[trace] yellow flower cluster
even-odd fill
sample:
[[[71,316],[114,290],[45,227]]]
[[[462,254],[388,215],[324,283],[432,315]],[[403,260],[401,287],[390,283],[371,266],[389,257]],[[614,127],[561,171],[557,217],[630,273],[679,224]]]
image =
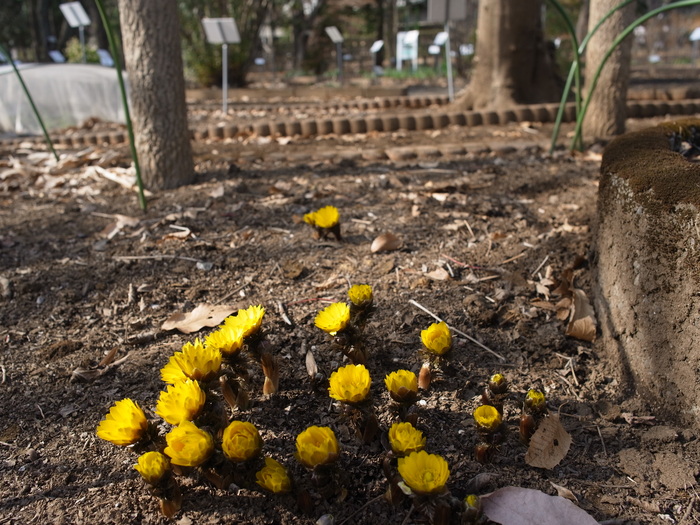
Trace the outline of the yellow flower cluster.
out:
[[[359,308],[365,308],[372,304],[373,300],[373,291],[371,286],[366,284],[358,284],[350,287],[348,294],[349,298],[353,305]]]
[[[389,374],[385,378],[385,385],[390,394],[391,398],[395,401],[402,403],[411,403],[416,400],[418,392],[418,379],[415,373],[408,370],[399,370]]]
[[[328,427],[311,426],[298,435],[296,441],[296,451],[295,456],[300,463],[309,469],[313,469],[319,466],[332,464],[337,460],[340,452],[338,441],[332,429]]]
[[[207,348],[217,350],[225,357],[232,357],[239,354],[244,344],[245,331],[243,327],[230,325],[224,325],[207,336],[204,343]]]
[[[258,456],[262,450],[263,442],[257,429],[254,425],[248,422],[237,421],[233,421],[224,430],[222,442],[222,449],[227,458],[235,462],[242,463]]]
[[[225,319],[224,326],[233,328],[237,328],[243,331],[243,337],[247,338],[258,333],[261,327],[263,318],[265,313],[265,308],[259,305],[257,306],[251,306],[246,309],[239,309],[236,315],[229,316]]]
[[[139,441],[144,435],[148,428],[148,422],[142,409],[132,400],[127,398],[116,402],[111,408],[109,412],[99,424],[97,428],[97,436],[118,446],[126,446],[131,445]]]
[[[319,209],[316,211],[304,215],[303,219],[306,223],[316,227],[325,229],[333,227],[339,223],[339,212],[337,208],[329,205]]]
[[[480,429],[487,432],[493,432],[501,426],[502,422],[502,417],[498,410],[494,407],[489,405],[481,405],[474,410],[473,416],[477,426]]]
[[[438,355],[443,355],[452,348],[452,338],[450,330],[445,322],[431,324],[427,329],[421,331],[421,340],[426,349],[431,353]]]
[[[412,423],[406,422],[397,422],[392,425],[389,430],[388,435],[389,442],[393,452],[398,456],[402,456],[425,449],[426,444],[426,439],[421,431],[413,427]]]
[[[214,441],[211,435],[207,432],[197,427],[194,423],[188,421],[184,421],[174,428],[165,436],[167,445],[164,450],[164,454],[170,457],[171,463],[176,465],[188,467],[195,467],[200,465],[209,459],[214,450]]]
[[[173,384],[190,379],[201,381],[207,381],[215,378],[219,372],[221,366],[222,358],[221,352],[217,349],[203,345],[198,337],[193,343],[188,342],[183,345],[182,351],[174,353],[166,365],[161,370],[161,377],[165,383]]]
[[[189,379],[185,381],[180,381],[172,385],[168,385],[166,391],[161,391],[159,399],[156,405],[156,414],[172,425],[179,425],[183,420],[191,421],[195,419],[203,407],[206,400],[206,395],[197,381]]]
[[[343,331],[347,326],[350,320],[350,309],[347,303],[339,302],[331,304],[317,314],[315,321],[315,325],[331,335],[335,336],[339,332]]]
[[[332,373],[329,382],[329,394],[332,398],[345,403],[358,403],[366,399],[369,393],[371,384],[371,379],[368,369],[363,365],[357,365],[351,364],[338,369]]]

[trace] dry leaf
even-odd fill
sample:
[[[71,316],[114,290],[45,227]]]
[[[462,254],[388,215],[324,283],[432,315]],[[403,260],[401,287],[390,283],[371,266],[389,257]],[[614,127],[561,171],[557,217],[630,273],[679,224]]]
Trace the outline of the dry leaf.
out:
[[[137,218],[119,214],[112,214],[93,213],[92,215],[111,218],[115,219],[115,221],[106,226],[99,234],[100,237],[110,240],[120,232],[124,227],[135,227],[140,223],[140,219]]]
[[[598,525],[597,521],[586,512],[568,500],[558,496],[551,496],[537,490],[517,487],[505,487],[480,498],[484,514],[490,520],[505,525]]]
[[[445,269],[441,268],[437,268],[436,270],[426,273],[425,276],[431,279],[441,281],[449,280],[451,277],[449,273]]]
[[[575,503],[578,503],[578,500],[572,491],[567,488],[550,481],[550,483],[557,492],[558,496],[565,498]]]
[[[572,441],[571,437],[561,424],[557,415],[549,415],[541,421],[537,430],[532,436],[528,450],[525,456],[525,460],[528,465],[540,468],[551,469],[558,465],[568,452]]]
[[[596,322],[595,313],[584,291],[580,289],[573,289],[573,304],[571,310],[571,314],[566,331],[566,335],[582,340],[590,342],[594,341],[596,337]]]
[[[313,379],[318,372],[318,368],[316,363],[315,358],[311,350],[308,350],[306,354],[305,360],[307,372],[309,376]]]
[[[400,248],[402,244],[400,238],[395,235],[391,233],[385,233],[380,235],[374,239],[371,245],[371,252],[376,253],[386,251],[392,251],[396,250]]]
[[[200,304],[192,311],[188,313],[176,313],[171,315],[163,324],[161,330],[172,330],[176,329],[183,333],[188,334],[198,331],[204,327],[214,327],[222,323],[224,319],[233,313],[236,309],[228,306],[218,305]]]

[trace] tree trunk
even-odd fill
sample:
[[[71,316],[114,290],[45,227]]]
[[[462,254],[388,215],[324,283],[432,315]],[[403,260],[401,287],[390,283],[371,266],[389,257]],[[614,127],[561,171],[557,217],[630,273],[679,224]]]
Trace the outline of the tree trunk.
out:
[[[466,91],[455,103],[464,109],[501,108],[522,104],[556,101],[560,98],[562,83],[555,71],[553,49],[544,40],[541,12],[542,0],[480,0],[477,22],[477,39],[474,74]]]
[[[171,0],[119,0],[120,19],[126,67],[129,77],[132,116],[134,121],[135,139],[144,185],[151,189],[168,189],[193,182],[195,176],[188,127],[177,5]]]
[[[609,58],[600,76],[595,90],[590,99],[590,104],[584,121],[583,130],[584,137],[589,140],[596,139],[607,139],[614,135],[624,133],[625,128],[627,92],[630,70],[632,34],[618,46]],[[588,96],[591,80],[609,47],[615,39],[634,19],[635,5],[631,4],[615,12],[600,28],[588,44],[585,57],[586,69],[586,79],[584,93]],[[589,32],[608,11],[619,4],[619,0],[590,0]]]

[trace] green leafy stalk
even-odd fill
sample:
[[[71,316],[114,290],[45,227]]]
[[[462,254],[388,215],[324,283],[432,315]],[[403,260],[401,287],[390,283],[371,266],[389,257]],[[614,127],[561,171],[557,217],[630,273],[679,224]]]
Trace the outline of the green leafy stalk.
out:
[[[0,44],[0,52],[7,56],[11,65],[26,96],[37,119],[41,127],[48,146],[57,161],[59,160],[59,156],[55,150],[42,118],[24,81],[19,71],[7,50]]]
[[[120,55],[116,43],[113,30],[107,16],[103,5],[102,0],[95,0],[109,43],[111,53],[113,57],[117,73],[124,111],[132,157],[134,164],[138,189],[140,207],[145,211],[147,208],[147,203],[145,198],[142,178],[136,148],[132,122],[130,116],[128,101],[119,57]]]
[[[576,110],[577,120],[581,110],[581,57],[585,51],[588,43],[598,30],[615,12],[636,0],[626,0],[606,13],[586,35],[583,39],[580,44],[577,44],[574,28],[570,21],[567,24],[572,40],[577,45],[574,46],[574,56],[563,92],[557,116],[555,122],[550,149],[550,154],[554,150],[558,137],[567,99],[570,92],[573,79],[576,78]],[[549,0],[566,20],[568,17],[565,11],[557,0]],[[582,141],[580,137],[571,148],[578,146],[582,150]]]
[[[614,41],[606,53],[592,78],[590,88],[581,111],[577,116],[577,120],[571,147],[573,150],[574,145],[581,140],[582,126],[593,93],[596,87],[603,68],[609,58],[621,42],[634,31],[634,29],[648,20],[661,13],[669,10],[681,7],[686,7],[700,4],[700,0],[682,0],[653,10],[637,19],[624,30]]]

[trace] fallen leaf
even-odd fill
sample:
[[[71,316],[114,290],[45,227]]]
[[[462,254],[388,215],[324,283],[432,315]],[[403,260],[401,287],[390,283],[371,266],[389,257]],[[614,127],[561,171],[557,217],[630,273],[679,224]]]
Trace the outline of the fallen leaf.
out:
[[[437,269],[432,271],[425,274],[425,276],[431,279],[441,281],[449,280],[451,277],[449,273],[445,269],[441,268],[437,268]]]
[[[224,319],[233,313],[236,309],[228,306],[218,305],[200,304],[195,309],[188,313],[174,313],[162,324],[161,329],[166,331],[176,329],[183,333],[187,334],[195,332],[205,327],[214,327],[222,323]]]
[[[557,492],[558,496],[565,498],[575,503],[578,503],[578,500],[572,491],[567,488],[550,481],[550,483]]]
[[[596,322],[595,313],[584,291],[580,289],[573,289],[573,304],[571,310],[571,314],[566,331],[566,335],[582,340],[590,342],[594,341],[596,337]]]
[[[528,465],[540,468],[551,469],[558,465],[568,452],[572,441],[571,437],[561,424],[557,415],[551,415],[544,418],[540,423],[537,430],[532,436],[528,450],[525,456],[525,460]]]
[[[485,516],[489,519],[502,525],[599,525],[593,517],[570,501],[559,496],[550,496],[538,490],[515,487],[506,487],[481,497],[482,508]]]
[[[401,247],[401,242],[400,238],[395,235],[391,233],[385,233],[380,235],[374,239],[371,245],[371,252],[376,253],[386,251],[392,251],[396,250]]]

